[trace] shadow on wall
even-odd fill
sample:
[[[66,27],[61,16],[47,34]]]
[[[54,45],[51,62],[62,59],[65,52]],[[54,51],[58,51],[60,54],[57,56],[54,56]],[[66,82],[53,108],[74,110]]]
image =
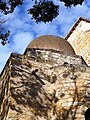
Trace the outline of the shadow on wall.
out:
[[[9,104],[10,90],[10,72],[8,71],[10,71],[9,67],[10,69],[9,64],[9,59],[6,64],[5,68],[1,74],[0,75],[0,120],[6,120],[6,119],[8,112],[9,108]]]
[[[18,75],[20,74],[17,75],[17,72],[15,76],[12,77],[14,77],[18,76],[18,78],[14,79],[16,80],[12,79],[11,84],[12,84],[11,91],[12,98],[16,101],[16,105],[14,104],[12,105],[11,103],[10,106],[11,109],[16,111],[20,113],[23,113],[23,108],[21,107],[20,106],[21,105],[25,106],[24,107],[28,106],[29,108],[33,108],[35,113],[34,113],[35,115],[44,116],[46,117],[48,112],[47,110],[51,109],[51,100],[50,98],[42,87],[43,84],[44,86],[44,83],[41,78],[40,76],[39,78],[39,76],[35,74],[36,75],[32,75],[24,73],[23,72],[23,76]],[[16,109],[16,106],[19,106],[19,107],[20,108]],[[15,72],[14,73],[15,75]]]
[[[9,97],[10,93],[9,88],[10,81],[8,79],[8,75],[7,78],[1,80],[0,78],[0,120],[6,119],[7,113],[8,115],[9,105]]]
[[[19,71],[17,68],[13,67],[12,70],[12,76],[13,78],[11,82],[11,94],[13,99],[14,99],[16,103],[14,104],[10,104],[10,108],[20,113],[23,113],[23,108],[21,106],[32,108],[34,111],[34,115],[37,116],[37,115],[41,117],[44,116],[47,120],[48,118],[48,111],[52,110],[53,108],[53,115],[55,114],[57,116],[57,120],[61,120],[61,119],[65,120],[71,118],[69,119],[74,120],[76,116],[77,112],[79,106],[82,106],[79,104],[81,100],[83,95],[86,93],[86,89],[83,90],[79,93],[77,85],[77,77],[72,77],[75,75],[73,74],[69,74],[71,73],[70,71],[74,72],[74,68],[72,66],[69,70],[67,75],[63,77],[70,77],[70,80],[71,78],[73,82],[74,80],[73,100],[71,104],[68,108],[69,109],[62,109],[65,108],[61,106],[62,111],[60,111],[56,110],[55,106],[52,105],[56,105],[58,102],[58,98],[57,100],[54,98],[50,97],[54,95],[49,96],[51,95],[47,93],[46,93],[45,89],[42,86],[46,84],[42,81],[45,79],[46,79],[44,75],[40,69],[38,73],[38,70],[36,69],[31,75],[31,71],[30,73],[28,68],[28,72],[26,72],[20,68]],[[63,97],[61,97],[61,100],[63,100]],[[81,103],[84,104],[87,100],[84,102]],[[79,118],[82,119],[82,116]],[[50,120],[52,118],[48,119]],[[17,108],[18,105],[18,110]],[[90,119],[85,119],[88,120]],[[76,105],[75,103],[76,101]],[[60,103],[59,105],[61,105]],[[26,68],[25,69],[26,71]],[[56,98],[56,95],[55,96]],[[59,107],[60,109],[60,106]]]

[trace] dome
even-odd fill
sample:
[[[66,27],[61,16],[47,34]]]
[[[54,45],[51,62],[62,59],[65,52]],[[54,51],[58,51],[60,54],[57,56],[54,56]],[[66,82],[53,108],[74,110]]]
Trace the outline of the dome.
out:
[[[31,48],[46,49],[51,49],[64,52],[70,54],[75,54],[75,53],[72,47],[69,43],[67,43],[69,42],[64,39],[60,37],[51,35],[43,35],[45,36],[41,36],[37,38],[32,41],[31,42],[28,46],[27,48]]]

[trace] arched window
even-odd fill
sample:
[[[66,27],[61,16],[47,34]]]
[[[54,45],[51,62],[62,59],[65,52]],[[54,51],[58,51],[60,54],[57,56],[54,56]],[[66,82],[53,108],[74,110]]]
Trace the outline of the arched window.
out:
[[[85,120],[90,120],[90,108],[88,108],[85,113]]]

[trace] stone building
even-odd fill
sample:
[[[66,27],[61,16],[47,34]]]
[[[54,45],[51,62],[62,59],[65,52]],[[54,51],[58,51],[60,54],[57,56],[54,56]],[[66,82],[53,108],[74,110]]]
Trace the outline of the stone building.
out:
[[[57,36],[49,35],[45,35],[38,38],[37,38],[30,43],[26,49],[23,55],[12,53],[0,75],[0,120],[85,120],[85,116],[86,116],[86,120],[90,119],[90,83],[90,21],[86,19],[82,18],[78,18],[80,19],[78,20],[70,31],[65,38],[62,38]]]

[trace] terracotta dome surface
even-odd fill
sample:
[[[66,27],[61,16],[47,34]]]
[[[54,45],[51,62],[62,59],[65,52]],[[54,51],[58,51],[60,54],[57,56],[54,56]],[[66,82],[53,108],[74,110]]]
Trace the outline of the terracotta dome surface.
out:
[[[64,39],[60,37],[51,35],[43,35],[45,36],[41,36],[37,38],[32,41],[31,42],[28,46],[27,48],[32,48],[47,49],[51,49],[64,52],[70,54],[75,54],[75,53],[72,47],[69,43],[67,43],[69,42]]]

